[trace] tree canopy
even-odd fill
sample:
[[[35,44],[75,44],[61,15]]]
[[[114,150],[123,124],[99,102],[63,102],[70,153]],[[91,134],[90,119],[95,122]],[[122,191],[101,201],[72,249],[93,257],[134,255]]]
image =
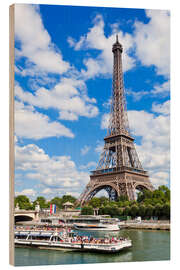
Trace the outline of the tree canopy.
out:
[[[16,197],[15,198],[14,202],[15,204],[15,208],[17,204],[18,203],[20,209],[30,210],[34,208],[33,207],[28,197],[24,195],[20,195]]]
[[[104,215],[109,215],[113,217],[123,216],[125,217],[130,216],[133,218],[140,216],[143,218],[150,218],[154,216],[160,218],[165,218],[170,219],[170,191],[168,187],[164,186],[160,186],[159,188],[153,191],[145,190],[142,191],[137,194],[137,201],[129,201],[127,196],[120,196],[117,201],[110,201],[106,198],[102,197],[97,198],[97,197],[92,198],[88,203],[88,206],[95,208],[99,208],[99,214]]]
[[[143,218],[150,218],[154,216],[161,218],[170,218],[170,191],[168,187],[162,185],[157,189],[153,191],[144,190],[138,193],[136,201],[129,201],[127,196],[120,196],[117,201],[111,201],[104,196],[100,197],[94,197],[88,202],[86,206],[81,209],[81,214],[86,215],[91,215],[94,213],[93,209],[98,207],[100,215],[110,215],[113,217],[118,217],[123,216],[125,217],[130,216],[134,219],[136,216],[140,216]],[[56,204],[57,210],[61,210],[65,202],[75,203],[76,198],[70,195],[65,195],[61,197],[57,196],[48,201],[42,196],[38,196],[35,201],[31,203],[28,197],[24,195],[20,195],[15,198],[15,207],[18,202],[20,209],[27,209],[25,210],[35,209],[35,204],[39,203],[41,209],[49,208],[50,204]]]

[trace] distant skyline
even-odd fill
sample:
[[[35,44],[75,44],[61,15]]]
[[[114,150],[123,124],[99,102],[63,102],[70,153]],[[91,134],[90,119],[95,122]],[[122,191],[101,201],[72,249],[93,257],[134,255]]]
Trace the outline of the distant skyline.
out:
[[[169,70],[170,16],[168,11],[135,9],[83,7],[15,4],[15,150],[15,195],[24,194],[33,199],[41,195],[49,199],[53,197],[68,194],[78,197],[85,187],[89,180],[90,170],[95,169],[100,156],[107,127],[112,86],[112,71],[113,65],[112,48],[117,33],[119,40],[123,47],[123,61],[124,81],[129,121],[132,134],[135,138],[136,148],[144,169],[149,171],[151,181],[155,187],[164,184],[169,186],[169,137],[170,77]]]

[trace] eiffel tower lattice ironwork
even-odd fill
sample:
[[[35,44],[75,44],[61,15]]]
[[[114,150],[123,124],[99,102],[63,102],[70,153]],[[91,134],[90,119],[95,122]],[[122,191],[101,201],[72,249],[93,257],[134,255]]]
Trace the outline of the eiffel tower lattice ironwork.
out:
[[[103,151],[98,164],[96,170],[91,173],[89,182],[77,202],[82,205],[92,198],[97,193],[102,189],[106,190],[111,200],[117,200],[118,196],[127,195],[130,201],[135,199],[135,189],[142,190],[142,189],[153,190],[153,187],[149,179],[148,173],[143,169],[135,148],[134,139],[130,134],[126,105],[126,101],[124,91],[123,79],[122,60],[122,55],[123,49],[118,40],[118,36],[116,34],[116,41],[113,45],[112,50],[114,56],[113,75],[113,86],[110,117],[107,135],[104,139],[105,142]]]

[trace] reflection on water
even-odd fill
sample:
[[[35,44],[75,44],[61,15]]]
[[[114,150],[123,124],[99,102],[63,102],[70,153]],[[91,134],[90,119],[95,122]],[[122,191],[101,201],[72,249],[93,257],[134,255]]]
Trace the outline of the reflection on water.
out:
[[[106,232],[86,232],[80,231],[79,234],[84,235],[92,235],[95,237],[102,237],[105,235],[120,235],[125,237],[129,237],[133,243],[133,247],[127,250],[122,251],[116,254],[98,254],[98,253],[66,251],[66,250],[61,251],[51,250],[43,250],[32,248],[15,248],[15,265],[18,266],[47,265],[70,264],[102,263],[109,262],[119,262],[142,261],[170,260],[170,233],[166,231],[130,230],[122,230],[119,232],[108,233]]]

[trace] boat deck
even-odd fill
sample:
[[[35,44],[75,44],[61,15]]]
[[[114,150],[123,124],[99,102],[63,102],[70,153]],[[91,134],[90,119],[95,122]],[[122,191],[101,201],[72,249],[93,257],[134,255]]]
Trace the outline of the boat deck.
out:
[[[50,249],[55,249],[57,250],[64,249],[80,251],[88,251],[108,253],[113,253],[118,252],[123,249],[128,248],[132,246],[132,244],[131,240],[127,239],[116,239],[112,238],[106,239],[108,238],[102,239],[96,239],[92,237],[88,239],[89,238],[84,238],[84,240],[81,236],[75,237],[61,236],[57,233],[53,233],[51,234],[46,232],[46,233],[40,232],[42,233],[34,232],[15,232],[15,237],[14,241],[15,245],[19,247],[21,246],[25,246],[41,248]]]

